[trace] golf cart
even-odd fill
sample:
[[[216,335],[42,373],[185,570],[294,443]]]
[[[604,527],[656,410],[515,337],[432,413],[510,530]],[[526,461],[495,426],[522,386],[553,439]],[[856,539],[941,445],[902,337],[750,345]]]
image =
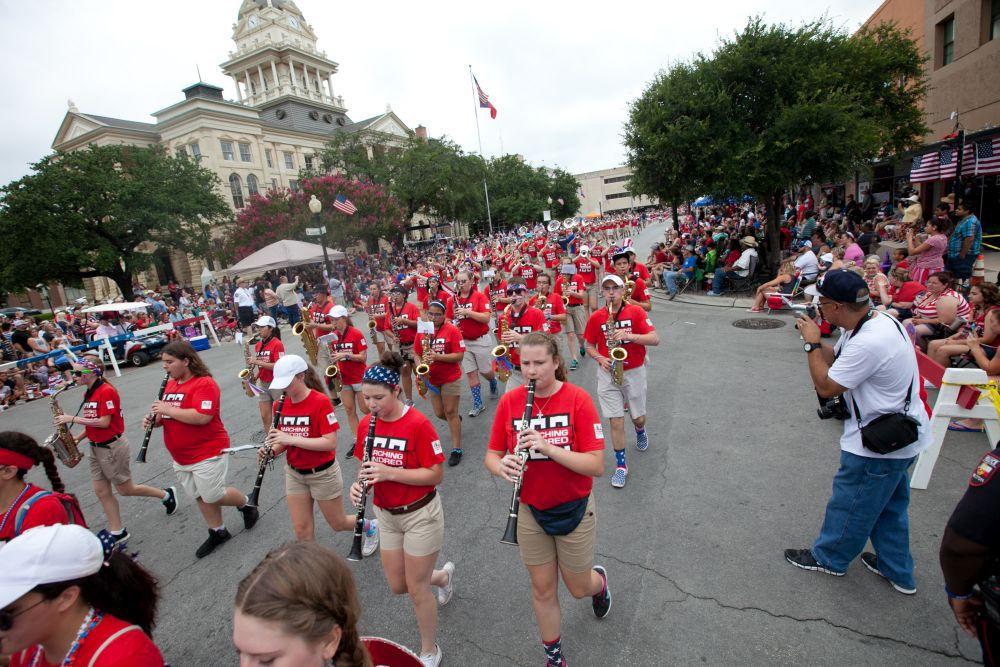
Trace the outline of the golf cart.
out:
[[[160,332],[154,331],[144,335],[143,330],[135,331],[127,330],[119,323],[118,328],[120,333],[109,338],[110,345],[118,365],[127,364],[134,367],[143,367],[152,360],[159,358],[163,347],[169,342],[167,336]],[[101,304],[82,309],[82,313],[111,313],[116,319],[120,319],[120,313],[146,310],[150,306],[144,302],[125,302],[122,303]],[[101,346],[102,359],[107,350],[107,346]],[[110,363],[109,359],[104,363]]]

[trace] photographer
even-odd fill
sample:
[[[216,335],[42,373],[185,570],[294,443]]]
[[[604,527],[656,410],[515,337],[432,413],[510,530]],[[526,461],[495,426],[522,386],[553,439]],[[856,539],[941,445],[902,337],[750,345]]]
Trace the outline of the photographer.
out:
[[[820,534],[810,549],[786,549],[785,560],[799,568],[842,576],[857,555],[868,569],[888,580],[897,591],[910,595],[916,592],[909,538],[908,516],[909,490],[907,471],[919,453],[930,444],[931,435],[926,413],[918,395],[920,379],[913,346],[899,323],[885,314],[871,309],[868,288],[862,277],[848,270],[831,270],[818,286],[820,312],[824,319],[844,330],[835,348],[820,344],[820,330],[814,321],[800,315],[797,324],[804,341],[811,378],[821,399],[844,395],[848,415],[840,441],[841,450],[840,463]],[[861,552],[870,538],[876,553]]]

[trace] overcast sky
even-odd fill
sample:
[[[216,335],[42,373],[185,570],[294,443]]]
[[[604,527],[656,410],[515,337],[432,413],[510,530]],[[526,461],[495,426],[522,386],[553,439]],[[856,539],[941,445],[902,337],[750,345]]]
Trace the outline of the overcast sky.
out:
[[[559,166],[575,173],[612,167],[624,162],[621,135],[629,101],[637,97],[658,70],[700,51],[711,51],[721,36],[730,36],[750,15],[761,14],[769,21],[798,23],[824,13],[852,32],[876,9],[880,0],[837,0],[815,4],[798,0],[718,0],[695,2],[604,0],[593,2],[536,1],[530,2],[335,2],[331,0],[297,0],[298,6],[319,37],[318,46],[341,67],[334,84],[355,121],[383,112],[387,103],[409,127],[425,124],[432,136],[448,135],[470,151],[478,151],[468,65],[500,112],[496,121],[480,111],[483,151],[488,156],[518,152],[534,165]],[[0,47],[5,65],[0,76],[7,101],[0,106],[0,184],[27,174],[29,164],[48,153],[71,98],[82,112],[152,123],[151,113],[181,100],[181,89],[197,81],[196,64],[206,82],[224,86],[227,100],[237,97],[231,80],[222,76],[218,65],[227,59],[240,0],[0,0]]]

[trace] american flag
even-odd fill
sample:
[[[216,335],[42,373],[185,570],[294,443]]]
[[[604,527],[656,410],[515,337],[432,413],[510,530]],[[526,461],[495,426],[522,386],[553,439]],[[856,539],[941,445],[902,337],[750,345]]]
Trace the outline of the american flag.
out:
[[[942,148],[939,154],[939,179],[943,180],[947,179],[951,179],[955,177],[957,170],[956,148]]]
[[[976,142],[976,175],[987,175],[1000,173],[1000,137],[992,138]]]
[[[336,196],[333,207],[347,215],[353,215],[357,210],[356,206],[351,203],[344,195],[341,194]]]
[[[474,82],[478,96],[480,108],[489,108],[491,119],[495,119],[497,116],[497,109],[489,100],[489,98],[481,88],[475,76],[473,75]]]
[[[937,180],[939,176],[940,157],[938,153],[932,152],[913,158],[911,166],[910,179],[911,183],[927,182]]]

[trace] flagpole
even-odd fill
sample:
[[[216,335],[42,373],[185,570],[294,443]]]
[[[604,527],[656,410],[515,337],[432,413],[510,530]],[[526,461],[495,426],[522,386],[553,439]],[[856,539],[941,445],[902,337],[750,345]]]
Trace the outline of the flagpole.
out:
[[[472,90],[474,101],[474,113],[476,122],[478,145],[479,143],[479,152],[481,157],[484,161],[485,168],[485,158],[483,154],[479,122],[478,121],[479,101],[474,78],[470,63],[469,67],[470,77],[470,83]],[[493,236],[493,231],[488,191],[486,176],[484,171],[483,184],[487,211],[489,232],[490,236]]]

